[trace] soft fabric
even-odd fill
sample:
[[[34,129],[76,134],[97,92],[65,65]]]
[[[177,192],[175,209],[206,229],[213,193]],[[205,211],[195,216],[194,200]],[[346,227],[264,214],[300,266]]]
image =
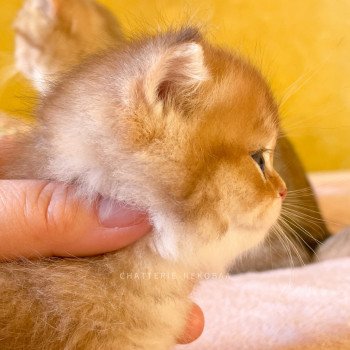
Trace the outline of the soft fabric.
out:
[[[194,300],[202,307],[205,314],[206,322],[204,333],[197,341],[189,345],[176,347],[176,350],[210,350],[214,349],[223,350],[334,350],[350,349],[350,258],[331,260],[294,269],[284,269],[259,273],[253,273],[231,276],[226,279],[215,279],[204,281],[194,295]]]

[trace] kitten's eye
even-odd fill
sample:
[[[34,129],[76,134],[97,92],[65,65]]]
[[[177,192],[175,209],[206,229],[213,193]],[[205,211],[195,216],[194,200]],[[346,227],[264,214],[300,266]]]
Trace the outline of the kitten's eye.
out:
[[[253,153],[251,156],[256,163],[257,163],[260,168],[263,174],[264,172],[265,174],[265,160],[263,156],[263,151],[260,150],[260,151]]]

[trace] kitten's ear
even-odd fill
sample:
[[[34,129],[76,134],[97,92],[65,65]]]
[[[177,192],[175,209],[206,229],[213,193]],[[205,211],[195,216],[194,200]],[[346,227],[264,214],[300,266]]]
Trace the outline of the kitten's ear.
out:
[[[51,18],[54,18],[56,15],[58,11],[59,7],[61,3],[61,0],[36,0],[36,7],[44,14]]]
[[[200,43],[193,42],[189,42],[179,44],[166,50],[166,51],[155,56],[143,79],[143,83],[144,93],[149,103],[153,104],[159,101],[164,102],[168,100],[184,99],[190,95],[202,82],[208,79],[209,75],[208,71],[205,65],[203,49]]]

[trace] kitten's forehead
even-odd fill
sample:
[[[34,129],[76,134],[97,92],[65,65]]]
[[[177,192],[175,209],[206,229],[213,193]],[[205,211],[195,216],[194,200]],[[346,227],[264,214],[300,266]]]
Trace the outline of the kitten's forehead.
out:
[[[207,133],[220,138],[224,141],[230,142],[234,141],[244,146],[244,148],[255,148],[264,147],[268,144],[273,144],[278,132],[278,112],[276,104],[268,87],[261,75],[249,63],[245,62],[242,58],[230,55],[222,51],[209,51],[209,57],[208,61],[212,77],[206,89],[205,105],[204,110],[204,122]],[[215,61],[211,56],[215,53]]]

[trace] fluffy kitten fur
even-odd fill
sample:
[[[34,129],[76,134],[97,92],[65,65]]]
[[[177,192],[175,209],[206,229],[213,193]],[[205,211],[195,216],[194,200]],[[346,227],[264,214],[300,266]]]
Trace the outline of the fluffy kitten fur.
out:
[[[94,58],[74,71],[45,98],[38,112],[38,125],[0,169],[2,177],[47,179],[77,184],[80,194],[93,200],[101,194],[148,211],[154,226],[154,232],[133,245],[117,252],[98,257],[82,259],[43,259],[35,261],[8,262],[0,265],[0,349],[132,349],[163,350],[171,347],[182,332],[190,305],[188,296],[197,278],[189,278],[188,273],[224,272],[235,257],[262,241],[279,216],[285,184],[273,168],[273,151],[279,130],[277,109],[268,87],[258,72],[242,58],[206,42],[195,28],[186,28],[178,31],[172,31],[126,45],[123,49]],[[250,155],[259,150],[266,161],[266,171],[262,171]],[[126,278],[127,273],[149,273],[146,278]],[[156,273],[171,274],[162,279]]]
[[[122,34],[118,23],[111,13],[93,0],[26,0],[14,23],[16,45],[15,46],[15,56],[17,69],[23,73],[34,85],[39,91],[44,92],[48,90],[52,84],[61,78],[63,74],[92,54],[102,51],[109,47],[117,45],[122,42]]]
[[[117,21],[112,19],[112,14],[92,1],[84,0],[67,1],[61,0],[27,0],[20,12],[15,23],[17,29],[16,42],[16,60],[17,66],[33,83],[39,90],[44,91],[61,78],[61,73],[67,71],[85,57],[123,41]],[[302,263],[308,263],[314,257],[314,251],[320,243],[330,236],[322,220],[319,209],[301,163],[291,144],[285,136],[277,141],[275,162],[276,168],[286,182],[288,188],[292,191],[308,188],[310,192],[309,196],[302,196],[292,203],[298,211],[297,215],[290,214],[294,221],[281,223],[284,234],[270,232],[265,242],[236,260],[236,264],[232,267],[231,272],[239,272],[300,265]],[[74,21],[74,30],[67,31],[66,28],[71,28]],[[34,42],[39,42],[41,47],[37,48]],[[25,38],[20,33],[26,33]],[[48,34],[47,28],[51,28]]]

